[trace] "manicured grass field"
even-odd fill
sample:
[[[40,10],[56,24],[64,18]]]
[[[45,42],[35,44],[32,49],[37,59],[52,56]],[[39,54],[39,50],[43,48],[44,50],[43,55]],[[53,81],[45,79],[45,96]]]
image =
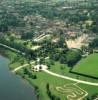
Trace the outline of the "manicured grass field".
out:
[[[18,75],[19,73],[22,77],[24,75],[24,78],[28,81],[29,81],[32,86],[36,86],[38,87],[38,91],[40,92],[36,92],[39,94],[40,98],[40,100],[50,100],[47,94],[46,86],[48,82],[49,83],[51,92],[52,92],[52,94],[58,97],[62,100],[69,100],[65,97],[67,97],[67,94],[63,93],[60,92],[56,90],[56,87],[63,87],[64,85],[71,84],[75,83],[75,82],[59,78],[48,74],[43,72],[33,72],[32,70],[32,74],[36,75],[37,77],[37,79],[33,79],[27,76],[29,75],[25,74],[24,74],[24,70],[22,69],[18,71]],[[69,69],[66,64],[60,64],[59,62],[55,62],[54,65],[53,64],[50,68],[50,71],[52,71],[56,73],[64,75],[68,75],[72,73],[69,73],[68,74]],[[79,82],[78,86],[84,90],[88,92],[89,96],[91,96],[93,94],[97,93],[98,89],[98,87],[92,86],[81,84]],[[10,61],[11,59],[16,57],[16,54],[15,53],[8,50],[7,50],[6,55],[9,57],[7,58],[10,58]],[[12,63],[12,67],[15,68],[17,67],[15,66],[19,67],[17,66],[21,65],[21,61],[17,62],[19,61]],[[6,50],[4,50],[2,47],[2,51],[5,51],[6,51]],[[72,76],[73,75],[70,75],[71,78]],[[95,53],[94,55],[96,55]],[[98,54],[97,55],[98,57]]]
[[[50,100],[47,94],[46,86],[48,82],[49,83],[50,89],[53,95],[54,95],[60,98],[60,100],[69,100],[66,98],[68,94],[64,93],[61,92],[56,90],[56,87],[63,87],[64,85],[68,85],[76,83],[75,82],[64,79],[59,78],[48,74],[43,72],[33,72],[31,73],[37,75],[37,79],[33,79],[28,77],[28,75],[25,75],[25,79],[30,82],[31,85],[33,86],[37,86],[39,89],[38,88],[39,92],[36,92],[39,94],[40,98],[40,100]],[[98,89],[98,87],[94,86],[92,86],[81,84],[80,83],[76,85],[78,86],[89,94],[87,95],[90,96],[93,94],[97,93]],[[24,73],[23,70],[23,69],[19,70],[18,72],[20,75]],[[75,88],[74,85],[73,88]],[[85,98],[86,100],[86,97]]]
[[[86,58],[84,58],[71,70],[74,72],[76,72],[82,74],[91,76],[96,77],[98,77],[98,69],[97,71],[98,67],[98,53],[95,53],[90,55]]]
[[[84,75],[79,75],[68,72],[70,71],[70,67],[69,67],[65,64],[61,64],[58,62],[54,62],[54,65],[51,65],[50,69],[49,70],[55,73],[66,76],[77,79],[77,78],[81,80],[85,80],[91,82],[96,82],[94,83],[98,82],[98,80],[88,77],[82,76]]]
[[[58,62],[54,62],[54,65],[51,65],[51,66],[49,70],[55,73],[62,74],[60,75],[65,75],[69,73],[70,68],[65,64],[61,64]]]
[[[33,86],[37,86],[39,88],[39,92],[38,93],[40,96],[40,100],[50,100],[47,94],[46,86],[47,84],[48,83],[50,87],[50,89],[53,95],[57,96],[58,97],[62,99],[60,100],[67,100],[66,97],[66,95],[64,94],[59,93],[56,89],[57,86],[62,86],[71,82],[72,81],[62,79],[60,78],[55,77],[46,73],[42,72],[33,72],[33,74],[37,75],[37,79],[33,79],[28,77],[28,76],[25,75],[25,79],[29,81],[31,85],[32,83]],[[18,71],[18,73],[22,74],[23,72],[22,68],[21,70]],[[74,83],[73,81],[72,83]]]

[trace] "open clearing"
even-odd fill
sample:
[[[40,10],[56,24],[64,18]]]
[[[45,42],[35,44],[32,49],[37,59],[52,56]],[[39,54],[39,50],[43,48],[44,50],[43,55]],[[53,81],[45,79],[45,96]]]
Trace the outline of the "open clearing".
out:
[[[95,69],[98,69],[98,53],[95,53],[90,55],[86,58],[83,58],[72,70],[72,72],[74,72],[86,75],[98,78],[98,70]]]
[[[85,34],[81,36],[73,40],[74,39],[70,39],[66,41],[67,44],[69,48],[75,48],[82,49],[80,48],[84,45],[89,45],[84,41],[87,41],[88,35],[85,35]]]

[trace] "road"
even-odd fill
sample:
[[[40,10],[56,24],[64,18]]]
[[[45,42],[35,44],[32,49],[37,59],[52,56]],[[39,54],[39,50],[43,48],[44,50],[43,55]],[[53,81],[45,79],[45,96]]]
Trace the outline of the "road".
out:
[[[25,64],[18,67],[13,70],[12,71],[12,72],[16,72],[21,69],[31,64],[33,64],[36,62],[34,61],[32,62],[30,62],[30,64]]]
[[[93,86],[98,86],[98,83],[88,82],[90,81],[85,81],[73,78],[66,76],[61,75],[50,71],[46,69],[43,69],[43,73],[44,72],[53,76],[60,78],[65,79],[79,83],[80,83]],[[18,67],[13,70],[12,72],[15,72],[21,69],[22,68],[23,68],[29,65],[30,64],[25,64],[23,65]],[[36,62],[34,61],[32,62],[30,63],[32,64]]]
[[[11,50],[15,52],[20,53],[23,55],[25,55],[25,53],[13,48],[9,46],[5,45],[1,43],[0,42],[0,46],[2,46]]]
[[[98,83],[96,83],[85,81],[73,78],[66,76],[65,76],[51,72],[51,71],[44,69],[43,71],[53,76],[54,76],[65,79],[79,83],[80,83],[93,86],[98,86]]]
[[[35,61],[31,61],[33,62],[30,62],[30,64],[25,64],[18,67],[11,71],[14,72],[15,72],[21,69],[22,68],[23,68],[31,64],[33,64],[35,63]],[[44,59],[49,59],[49,57],[47,57]]]
[[[88,85],[97,86],[98,86],[98,83],[95,83],[81,80],[73,78],[66,76],[62,76],[64,75],[57,74],[45,69],[43,69],[43,71],[53,76],[54,76],[65,79],[76,82]],[[20,53],[25,54],[20,51],[16,49],[10,47],[1,43],[0,44],[0,45],[5,47],[9,49],[18,53]],[[15,72],[19,70],[24,67],[28,66],[30,64],[25,64],[23,65],[18,67],[13,70],[12,72]],[[35,63],[33,62],[35,61],[31,62],[31,64]]]

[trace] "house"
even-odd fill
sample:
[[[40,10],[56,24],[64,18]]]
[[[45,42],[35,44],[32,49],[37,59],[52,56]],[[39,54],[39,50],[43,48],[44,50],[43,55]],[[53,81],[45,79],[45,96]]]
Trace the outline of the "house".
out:
[[[45,65],[41,65],[43,64],[39,65],[41,64],[34,66],[32,68],[33,71],[38,72],[44,70],[49,68]]]

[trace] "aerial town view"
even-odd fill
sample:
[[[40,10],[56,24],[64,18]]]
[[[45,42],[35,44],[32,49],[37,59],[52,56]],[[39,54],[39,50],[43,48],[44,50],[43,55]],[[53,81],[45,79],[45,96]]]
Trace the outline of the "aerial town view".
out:
[[[0,0],[0,100],[98,100],[98,0]]]

